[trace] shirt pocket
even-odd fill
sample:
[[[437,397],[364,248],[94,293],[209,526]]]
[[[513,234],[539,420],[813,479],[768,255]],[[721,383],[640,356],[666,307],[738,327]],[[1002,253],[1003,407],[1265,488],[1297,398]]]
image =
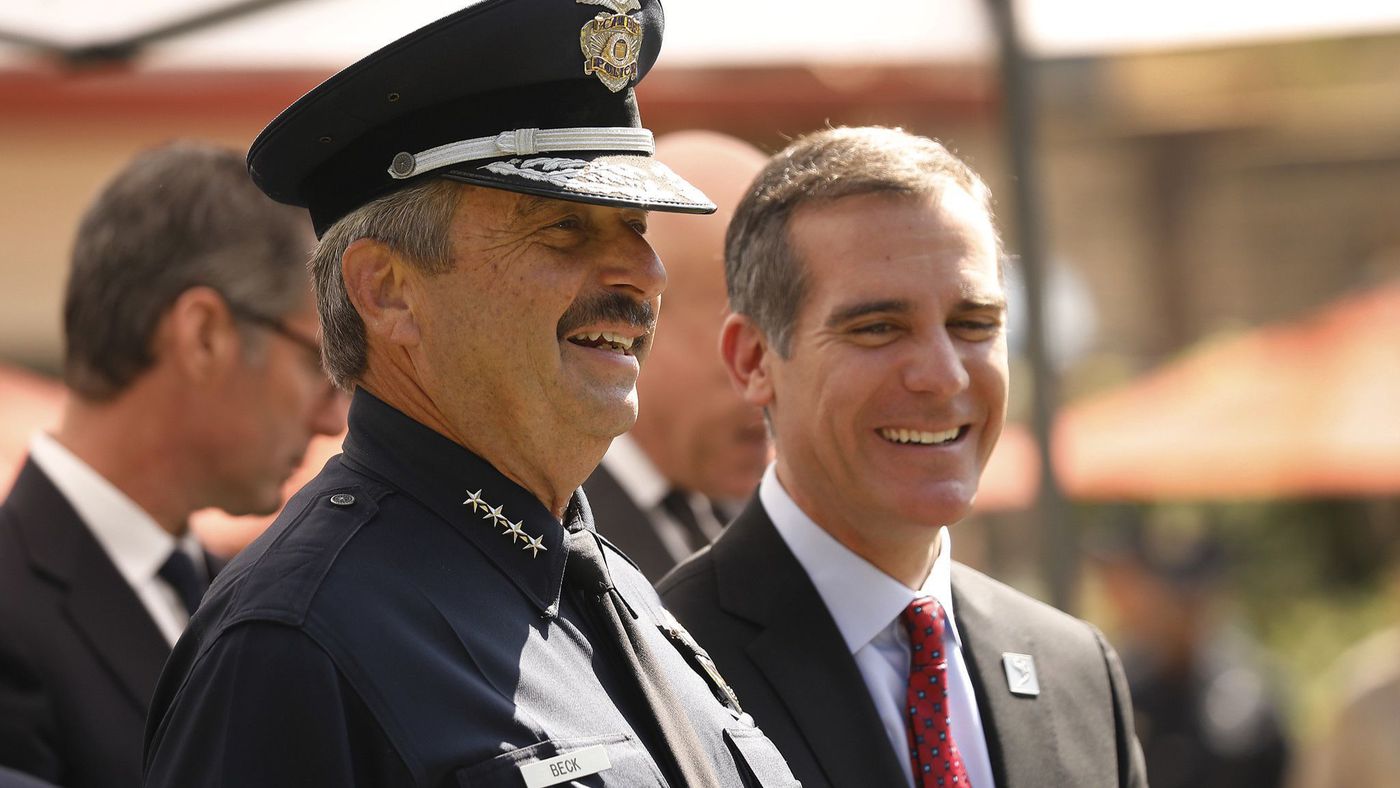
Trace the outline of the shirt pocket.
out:
[[[786,762],[776,747],[759,728],[725,728],[723,736],[746,788],[800,788],[801,784],[796,780]]]
[[[521,788],[526,785],[521,769],[532,764],[547,761],[595,746],[604,746],[610,766],[602,771],[572,779],[565,775],[555,785],[575,787],[601,788],[611,786],[662,787],[665,782],[649,754],[630,733],[618,733],[609,735],[548,740],[500,754],[482,762],[456,770],[455,775],[457,788]]]

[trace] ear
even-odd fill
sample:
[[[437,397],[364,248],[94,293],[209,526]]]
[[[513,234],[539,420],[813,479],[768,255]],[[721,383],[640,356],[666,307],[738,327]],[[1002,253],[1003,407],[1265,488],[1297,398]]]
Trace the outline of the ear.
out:
[[[411,273],[409,265],[400,255],[382,242],[362,238],[351,243],[342,256],[342,274],[349,299],[364,321],[368,337],[403,346],[414,346],[419,342],[420,330],[408,295]]]
[[[719,341],[720,354],[735,389],[747,402],[758,407],[768,407],[774,400],[771,365],[775,359],[765,334],[749,316],[740,314],[729,314],[722,325]]]
[[[218,378],[221,370],[242,359],[242,340],[227,302],[218,292],[208,286],[196,286],[183,291],[158,321],[152,339],[152,352],[158,364],[170,363],[185,376],[194,381],[205,381]]]

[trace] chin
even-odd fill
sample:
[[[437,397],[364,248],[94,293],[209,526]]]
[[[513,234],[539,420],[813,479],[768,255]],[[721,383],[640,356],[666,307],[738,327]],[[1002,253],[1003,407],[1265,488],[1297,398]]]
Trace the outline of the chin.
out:
[[[935,527],[951,525],[965,518],[971,512],[976,495],[976,487],[957,484],[941,485],[935,489],[925,489],[913,494],[906,493],[901,496],[894,492],[889,500],[902,500],[912,504],[897,507],[900,518],[913,523]]]
[[[637,411],[635,401],[622,405],[615,403],[598,406],[587,411],[587,432],[601,438],[610,440],[629,431],[637,421]]]

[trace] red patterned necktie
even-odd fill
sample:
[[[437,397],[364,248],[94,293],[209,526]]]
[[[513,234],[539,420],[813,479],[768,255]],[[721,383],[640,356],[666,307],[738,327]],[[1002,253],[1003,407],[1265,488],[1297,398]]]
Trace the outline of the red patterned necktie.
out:
[[[961,756],[952,736],[948,704],[948,674],[944,643],[945,626],[942,607],[933,597],[925,596],[914,600],[901,614],[901,620],[909,635],[911,647],[911,666],[907,692],[908,730],[910,753],[916,788],[967,788],[970,784]]]

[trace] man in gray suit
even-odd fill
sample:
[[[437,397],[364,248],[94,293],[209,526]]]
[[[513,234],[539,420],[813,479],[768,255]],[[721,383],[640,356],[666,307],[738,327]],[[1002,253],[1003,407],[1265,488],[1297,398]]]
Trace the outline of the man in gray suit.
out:
[[[1096,629],[952,561],[948,527],[971,510],[981,473],[1004,426],[1009,381],[1001,252],[986,186],[967,166],[936,142],[888,128],[831,129],[801,138],[770,160],[738,209],[726,239],[726,273],[732,314],[722,328],[721,351],[733,381],[750,402],[764,409],[778,452],[755,497],[712,547],[680,566],[660,585],[665,602],[703,645],[806,786],[1142,786],[1146,782],[1120,662]]]

